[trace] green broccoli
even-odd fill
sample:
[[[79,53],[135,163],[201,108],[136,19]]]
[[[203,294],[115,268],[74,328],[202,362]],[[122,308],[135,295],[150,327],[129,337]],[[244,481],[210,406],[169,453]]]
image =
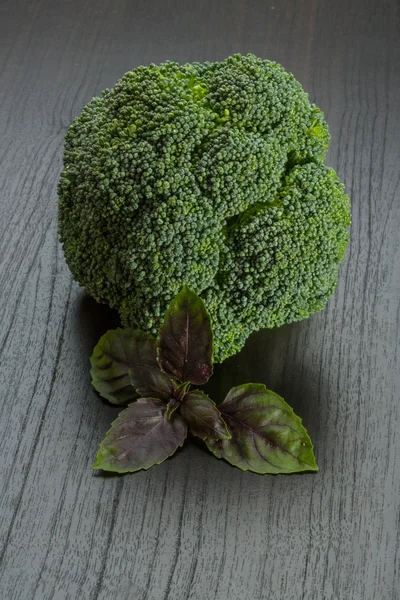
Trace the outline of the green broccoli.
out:
[[[301,319],[323,308],[335,288],[339,265],[345,255],[350,219],[349,200],[335,172],[324,165],[330,138],[323,113],[313,105],[299,83],[278,64],[249,55],[235,55],[222,62],[180,65],[173,62],[139,67],[124,75],[115,86],[90,102],[67,130],[63,170],[59,184],[59,228],[66,259],[75,279],[99,302],[105,302],[119,310],[123,323],[157,333],[168,304],[185,283],[203,298],[211,314],[216,339],[214,360],[220,361],[240,350],[251,332]]]

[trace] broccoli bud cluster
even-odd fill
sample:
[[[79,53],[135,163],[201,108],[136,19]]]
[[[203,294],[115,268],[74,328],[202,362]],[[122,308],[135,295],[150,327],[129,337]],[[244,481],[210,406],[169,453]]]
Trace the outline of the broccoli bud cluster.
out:
[[[179,65],[173,62],[136,68],[86,106],[67,131],[63,170],[59,184],[59,228],[66,258],[74,278],[96,299],[118,309],[124,323],[157,333],[167,305],[185,283],[203,298],[211,314],[215,336],[215,361],[220,361],[240,350],[249,334],[263,327],[272,327],[305,318],[323,307],[336,286],[339,265],[345,255],[350,219],[349,200],[335,172],[324,165],[330,136],[322,113],[309,99],[298,82],[278,64],[249,55],[235,55],[222,62]]]

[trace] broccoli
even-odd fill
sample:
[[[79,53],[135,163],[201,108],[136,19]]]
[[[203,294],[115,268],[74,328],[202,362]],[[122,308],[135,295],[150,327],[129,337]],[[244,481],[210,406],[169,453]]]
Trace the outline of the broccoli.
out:
[[[114,86],[92,100],[67,130],[63,170],[59,184],[59,229],[66,259],[75,279],[98,301],[107,303],[119,311],[123,323],[156,333],[171,300],[185,283],[203,298],[211,315],[216,339],[214,360],[218,362],[240,350],[251,332],[301,319],[323,308],[335,288],[339,265],[345,255],[350,219],[350,202],[335,172],[324,164],[330,138],[323,114],[308,98],[298,81],[278,64],[249,55],[235,55],[223,61],[180,65],[173,62],[139,67],[125,74]]]

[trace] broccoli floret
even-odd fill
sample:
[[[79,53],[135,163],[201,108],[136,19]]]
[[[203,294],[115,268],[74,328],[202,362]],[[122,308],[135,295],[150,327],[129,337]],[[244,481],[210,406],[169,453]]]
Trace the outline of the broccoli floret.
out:
[[[119,309],[123,323],[157,333],[167,306],[185,282],[205,300],[212,318],[216,338],[214,360],[219,361],[240,350],[249,334],[263,327],[273,327],[306,317],[322,308],[333,291],[348,240],[350,216],[349,200],[335,172],[324,165],[329,141],[328,128],[321,111],[313,105],[299,83],[278,64],[249,55],[235,55],[222,62],[179,65],[173,62],[136,68],[88,104],[70,126],[66,136],[64,166],[59,185],[59,228],[66,259],[75,279],[97,300]]]

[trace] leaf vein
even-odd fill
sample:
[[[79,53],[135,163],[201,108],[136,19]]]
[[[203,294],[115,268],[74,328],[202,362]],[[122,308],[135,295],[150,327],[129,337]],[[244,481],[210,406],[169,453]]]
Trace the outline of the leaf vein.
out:
[[[145,436],[149,435],[153,431],[161,424],[162,424],[163,420],[161,420],[161,421],[149,430],[145,435],[140,437],[137,441],[137,442],[133,444],[128,448],[122,452],[110,458],[107,462],[111,462],[126,455],[127,454],[141,442]],[[110,444],[113,443],[111,439]]]

